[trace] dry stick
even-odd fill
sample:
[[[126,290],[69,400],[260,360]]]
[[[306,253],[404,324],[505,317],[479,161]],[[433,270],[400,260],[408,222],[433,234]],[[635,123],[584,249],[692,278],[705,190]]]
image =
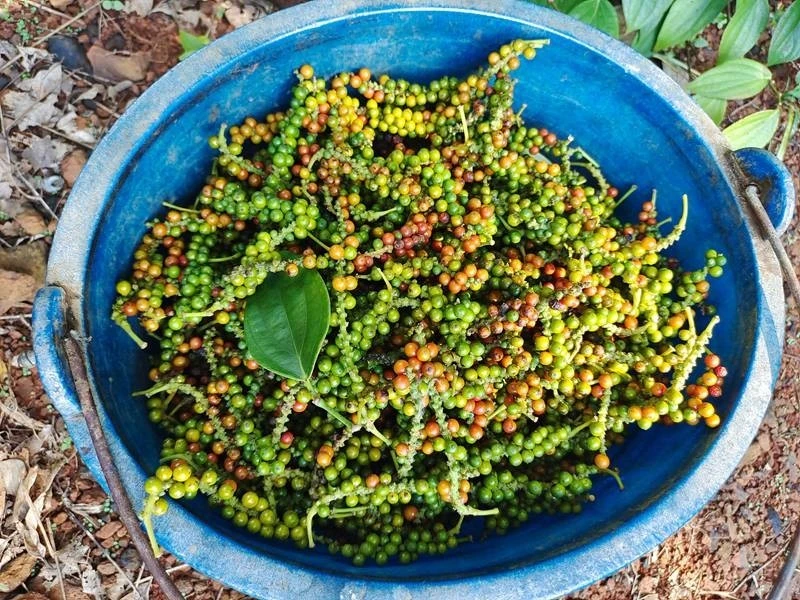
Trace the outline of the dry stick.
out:
[[[108,550],[101,545],[94,536],[80,521],[76,516],[74,511],[69,505],[65,503],[68,518],[89,538],[100,551],[102,556],[108,560],[131,586],[134,594],[141,600],[145,600],[143,595],[139,592],[138,588],[125,571],[113,558]]]
[[[767,567],[775,561],[778,557],[782,556],[789,545],[788,540],[780,550],[767,559],[764,563],[741,579],[737,585],[731,590],[731,593],[735,593],[739,590],[751,579],[753,579]]]
[[[769,600],[790,600],[792,593],[792,582],[795,570],[800,560],[800,528],[795,523],[795,530],[791,545],[789,554],[776,580],[772,590],[769,596]]]
[[[13,175],[17,180],[22,182],[34,195],[30,196],[19,190],[22,194],[30,199],[34,199],[44,207],[46,211],[54,220],[58,220],[57,216],[49,206],[39,192],[27,179],[23,174],[14,172]]]
[[[39,125],[38,127],[52,134],[62,138],[74,144],[81,146],[90,151],[94,149],[94,146],[82,141],[72,137],[64,133],[45,125]]]
[[[763,234],[770,243],[777,257],[784,275],[784,279],[797,306],[800,307],[800,282],[794,270],[792,263],[759,198],[757,188],[753,185],[748,185],[745,191],[745,198]],[[800,560],[800,526],[795,522],[795,530],[790,545],[790,552],[774,584],[768,600],[789,600],[792,592],[791,587],[794,572]]]
[[[52,555],[55,563],[58,582],[60,590],[62,596],[62,600],[67,600],[62,571],[55,546],[55,541],[52,536],[52,533],[49,528],[45,528],[44,523],[38,518],[38,524],[41,531],[48,550]]]
[[[81,407],[99,464],[109,488],[110,493],[117,507],[117,511],[144,563],[168,600],[184,600],[180,591],[153,554],[148,540],[141,528],[139,520],[128,497],[113,459],[99,418],[97,405],[90,388],[83,357],[83,342],[79,343],[73,331],[71,336],[66,337],[63,341],[67,359]]]

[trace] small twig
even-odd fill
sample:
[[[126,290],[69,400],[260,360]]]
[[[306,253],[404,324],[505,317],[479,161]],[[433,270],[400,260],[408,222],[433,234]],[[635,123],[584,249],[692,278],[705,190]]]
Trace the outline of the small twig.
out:
[[[165,573],[170,575],[176,572],[183,571],[191,569],[190,565],[184,563],[165,569]],[[147,583],[153,580],[153,576],[148,576],[146,577],[137,579],[140,585],[144,583]]]
[[[2,105],[0,105],[0,130],[2,133],[4,139],[8,140],[8,136],[6,130],[4,116],[2,108]],[[9,164],[13,164],[11,157],[10,148],[10,144],[5,144],[6,156]]]
[[[123,577],[131,586],[136,596],[142,600],[146,600],[138,589],[138,585],[132,581],[128,575],[113,558],[106,548],[101,545],[94,536],[75,515],[81,513],[76,511],[71,503],[65,502],[68,516],[73,523],[76,524],[100,551],[102,556],[112,564]]]
[[[719,590],[701,590],[696,592],[698,596],[710,596],[728,599],[731,600],[739,600],[739,597],[731,593]]]
[[[46,5],[40,3],[33,0],[26,0],[26,4],[31,5],[46,12],[59,16],[63,18],[70,18],[70,15],[58,10],[52,8]]]
[[[782,556],[787,546],[791,548],[779,574],[776,579],[771,592],[769,596],[769,600],[790,600],[792,592],[792,581],[800,559],[800,527],[795,522],[795,531],[792,538],[776,556]]]
[[[95,146],[93,146],[57,130],[41,124],[38,127],[52,134],[62,138],[70,142],[81,146],[89,150],[93,150]]]
[[[731,593],[735,593],[746,584],[748,580],[757,575],[778,558],[782,556],[785,551],[788,547],[790,542],[788,540],[782,547],[781,549],[768,559],[760,566],[742,579],[731,591]]]
[[[37,200],[51,217],[55,220],[59,219],[57,216],[45,201],[41,195],[31,183],[20,173],[15,172],[14,175],[18,180],[23,182],[27,188],[31,191],[33,195],[33,199]]]
[[[693,77],[698,77],[702,74],[695,69],[691,67],[686,63],[674,57],[667,54],[656,53],[651,56],[663,62],[669,63],[675,67],[680,68],[686,70],[689,75]]]
[[[55,544],[50,527],[45,527],[41,519],[42,518],[37,518],[39,528],[42,534],[43,539],[48,550],[54,559],[59,587],[62,595],[62,600],[67,600],[67,598],[59,559],[55,548]]]
[[[29,314],[15,314],[11,315],[4,315],[0,316],[0,321],[23,320],[27,324],[26,318],[30,318],[32,316]]]

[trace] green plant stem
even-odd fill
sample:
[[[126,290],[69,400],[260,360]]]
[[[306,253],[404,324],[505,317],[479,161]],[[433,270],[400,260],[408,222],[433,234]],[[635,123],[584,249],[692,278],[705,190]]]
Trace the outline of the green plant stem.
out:
[[[307,232],[308,237],[311,239],[327,251],[330,251],[330,246],[327,245],[311,233],[312,232]]]
[[[320,399],[316,399],[312,401],[312,403],[326,412],[332,417],[338,421],[348,429],[352,428],[353,424],[348,420],[340,413],[335,409],[329,407]]]
[[[231,260],[237,259],[237,258],[241,257],[241,253],[236,253],[238,254],[228,255],[230,256],[211,258],[206,262],[213,263],[218,263],[225,262]]]
[[[185,207],[179,206],[169,202],[165,201],[161,203],[163,206],[182,212],[184,212],[198,214],[201,212],[198,210],[192,209]]]
[[[614,478],[617,483],[620,490],[624,490],[624,486],[620,476],[616,470],[608,469],[598,469],[599,472],[609,475]]]
[[[691,67],[681,60],[667,54],[659,53],[652,54],[652,58],[657,58],[663,62],[667,62],[671,64],[676,67],[681,68],[692,75],[692,77],[698,77],[702,74],[695,69]]]
[[[120,328],[135,342],[140,349],[145,349],[149,345],[137,335],[133,330],[127,320],[115,320],[115,321]]]
[[[628,197],[638,189],[638,186],[634,184],[618,199],[614,206],[615,209],[619,207]]]
[[[797,128],[797,122],[798,108],[794,106],[790,106],[788,110],[785,128],[780,144],[775,153],[778,160],[783,161],[790,142]]]
[[[156,496],[150,495],[147,499],[143,510],[140,516],[145,528],[152,551],[155,557],[159,557],[162,552],[160,547],[156,539],[152,519],[155,503],[158,499]]]

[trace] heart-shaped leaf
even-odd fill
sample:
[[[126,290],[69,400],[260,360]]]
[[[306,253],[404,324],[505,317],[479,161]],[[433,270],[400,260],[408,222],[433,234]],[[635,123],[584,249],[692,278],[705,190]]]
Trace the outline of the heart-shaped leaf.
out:
[[[800,2],[793,2],[783,14],[780,18],[774,30],[768,53],[768,59],[767,63],[771,66],[787,62],[790,62],[800,58]]]
[[[247,301],[244,317],[244,332],[245,342],[250,353],[261,366],[283,377],[305,381],[311,374],[330,325],[330,299],[323,279],[316,270],[301,269],[298,275],[291,277],[284,273],[270,274]]]
[[[623,13],[625,18],[627,31],[649,31],[655,29],[674,0],[622,0]]]
[[[609,0],[585,0],[569,11],[569,15],[586,23],[594,27],[615,38],[619,37],[619,22],[616,11]]]
[[[692,93],[712,98],[727,100],[750,98],[763,90],[771,79],[771,72],[766,66],[754,60],[741,58],[728,61],[707,71],[688,85],[688,90]]]
[[[733,150],[749,147],[762,148],[770,142],[778,128],[781,112],[777,109],[769,109],[760,111],[747,116],[724,129],[723,132]]]
[[[728,0],[676,0],[671,6],[661,27],[654,49],[658,52],[678,45],[692,38],[706,27],[720,12]]]
[[[719,99],[704,97],[706,96],[695,95],[694,99],[706,113],[713,120],[715,124],[719,125],[723,119],[727,110],[727,101]]]
[[[768,0],[737,0],[735,13],[726,27],[721,40],[717,62],[720,64],[729,60],[743,57],[755,44],[767,23],[769,16],[769,5]]]

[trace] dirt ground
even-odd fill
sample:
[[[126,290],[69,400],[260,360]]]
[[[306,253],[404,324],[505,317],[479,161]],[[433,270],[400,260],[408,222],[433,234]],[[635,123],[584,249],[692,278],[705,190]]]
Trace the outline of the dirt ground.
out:
[[[147,86],[178,62],[182,50],[178,31],[216,38],[276,9],[262,0],[41,0],[0,0],[0,221],[0,543],[0,600],[59,600],[160,598],[106,495],[89,476],[41,386],[34,368],[24,360],[31,347],[30,303],[43,278],[49,244],[70,189],[92,149],[122,112]],[[710,598],[746,600],[766,597],[781,564],[794,527],[800,522],[800,392],[800,346],[798,340],[800,313],[791,303],[787,316],[785,359],[771,409],[740,466],[710,504],[671,538],[615,575],[569,597],[579,600],[668,600]],[[163,559],[185,597],[200,600],[244,598],[168,557]],[[712,65],[719,34],[713,26],[704,33],[709,47],[694,47],[677,55],[700,71]],[[784,159],[800,190],[800,143],[796,135]],[[736,117],[772,104],[771,90],[734,108]],[[795,266],[800,266],[800,242],[796,219],[784,240]],[[796,76],[798,64],[782,66],[777,78],[789,82]],[[765,52],[768,40],[764,38],[756,52]],[[800,575],[795,593],[800,599]]]

